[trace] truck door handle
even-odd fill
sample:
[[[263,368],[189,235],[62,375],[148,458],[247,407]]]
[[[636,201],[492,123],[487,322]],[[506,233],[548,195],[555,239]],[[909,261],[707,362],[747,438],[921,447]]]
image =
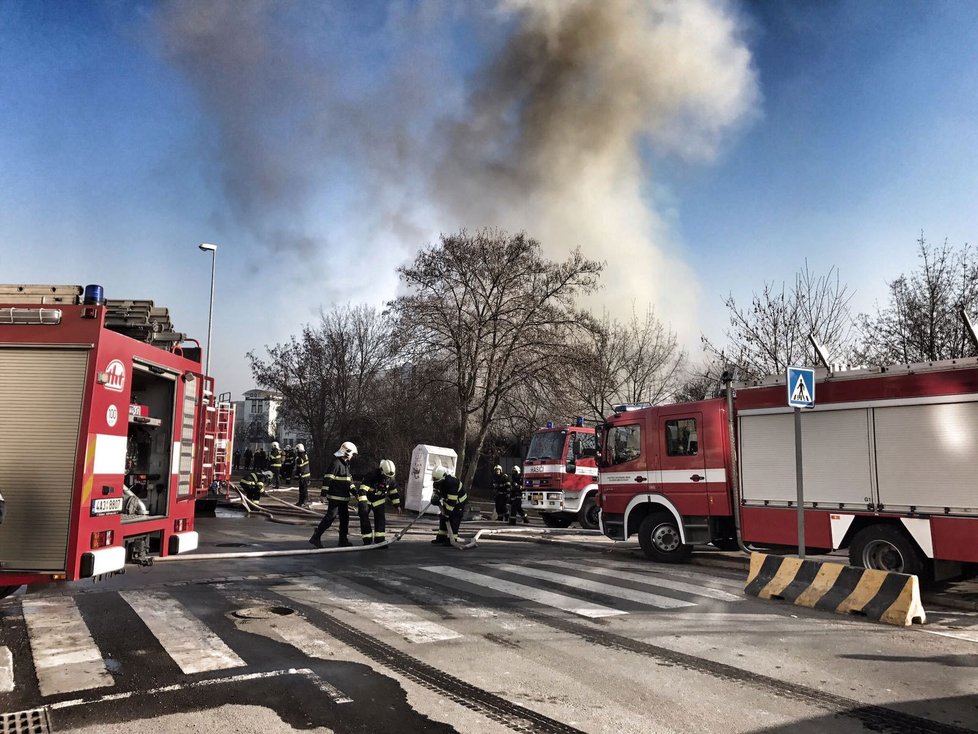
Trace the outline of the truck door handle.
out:
[[[696,482],[698,482],[703,480],[707,477],[696,474],[695,474],[690,477],[691,481]]]
[[[644,482],[648,479],[647,478],[643,476],[636,476],[635,478],[635,482]]]

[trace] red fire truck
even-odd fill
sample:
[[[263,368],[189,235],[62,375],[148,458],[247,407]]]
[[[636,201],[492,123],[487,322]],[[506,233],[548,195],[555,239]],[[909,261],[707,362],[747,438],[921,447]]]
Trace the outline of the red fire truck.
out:
[[[551,422],[533,434],[524,464],[524,487],[530,509],[539,511],[547,527],[567,527],[576,520],[585,529],[597,529],[599,525],[599,511],[597,505],[597,457],[595,428],[583,426],[583,419],[579,418],[573,426],[558,428]]]
[[[128,564],[150,565],[153,557],[188,552],[198,547],[194,521],[195,500],[216,480],[226,479],[216,453],[221,437],[212,378],[202,374],[199,344],[172,330],[167,311],[147,301],[105,301],[101,287],[0,285],[0,491],[5,501],[5,516],[0,529],[0,597],[23,585],[95,577],[122,572]]]
[[[974,470],[978,448],[978,360],[970,359],[816,374],[816,406],[801,415],[806,545],[814,552],[847,548],[852,565],[910,573],[949,575],[963,563],[978,563],[978,473]],[[784,376],[731,390],[726,398],[629,410],[625,405],[601,426],[602,449],[599,501],[603,534],[620,541],[636,535],[646,555],[656,561],[677,562],[687,559],[693,545],[711,543],[724,549],[737,549],[738,542],[767,547],[798,544],[793,409],[788,407]]]

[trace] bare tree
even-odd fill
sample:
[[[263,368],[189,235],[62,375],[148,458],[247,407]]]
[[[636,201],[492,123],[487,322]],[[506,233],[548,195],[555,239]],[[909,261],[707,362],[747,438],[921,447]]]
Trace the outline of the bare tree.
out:
[[[281,394],[280,419],[308,432],[313,446],[311,458],[316,472],[321,470],[326,456],[332,453],[338,440],[356,440],[358,432],[364,431],[370,420],[371,398],[381,374],[392,365],[396,355],[389,318],[366,306],[338,307],[322,313],[318,326],[305,325],[299,336],[293,336],[288,342],[266,348],[269,357],[263,360],[250,351],[248,355],[256,384]]]
[[[729,312],[730,328],[724,332],[728,342],[725,347],[719,347],[703,337],[704,348],[711,359],[720,359],[724,354],[726,361],[738,366],[743,377],[754,378],[783,373],[788,366],[811,363],[808,339],[812,334],[827,348],[834,361],[845,362],[850,360],[854,351],[855,327],[850,305],[854,293],[841,282],[838,269],[832,266],[825,275],[817,276],[811,271],[806,260],[804,267],[796,275],[794,285],[790,288],[785,284],[765,283],[760,294],[754,293],[750,307],[739,307],[731,294],[723,302]]]
[[[951,248],[946,239],[941,247],[929,246],[922,233],[917,241],[920,267],[908,276],[902,275],[889,283],[890,301],[885,307],[878,307],[874,315],[860,315],[864,338],[859,354],[865,362],[878,364],[909,363],[950,359],[978,355],[959,315],[962,308],[973,315],[978,307],[978,260],[968,244],[957,250]]]
[[[442,236],[438,244],[422,249],[412,264],[398,269],[408,293],[390,304],[404,329],[427,356],[440,362],[443,370],[438,379],[455,393],[455,445],[465,483],[471,484],[483,444],[503,402],[518,386],[532,384],[536,376],[564,358],[578,332],[591,324],[587,314],[576,309],[576,298],[595,289],[602,264],[584,258],[577,250],[564,262],[549,261],[541,255],[539,243],[523,233],[512,235],[489,229],[472,234],[465,231]]]
[[[664,402],[672,398],[682,382],[686,353],[679,346],[676,334],[660,322],[650,306],[641,318],[635,312],[628,321],[622,322],[605,314],[597,329],[584,335],[579,344],[580,352],[571,386],[579,403],[583,404],[592,415],[602,417],[609,415],[614,405],[622,403],[649,402],[655,404]]]

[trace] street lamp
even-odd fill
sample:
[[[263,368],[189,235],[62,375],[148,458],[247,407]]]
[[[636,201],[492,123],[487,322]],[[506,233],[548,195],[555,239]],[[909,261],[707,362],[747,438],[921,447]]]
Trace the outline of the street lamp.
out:
[[[217,245],[213,244],[203,243],[198,246],[201,251],[212,253],[211,283],[210,290],[210,301],[208,321],[208,327],[206,347],[206,354],[205,375],[210,376],[211,349],[212,327],[212,322],[214,303],[216,260]]]

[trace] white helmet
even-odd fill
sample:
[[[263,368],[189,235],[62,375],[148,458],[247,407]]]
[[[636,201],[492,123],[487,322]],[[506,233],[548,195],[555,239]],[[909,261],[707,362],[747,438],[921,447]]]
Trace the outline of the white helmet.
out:
[[[357,448],[352,442],[347,441],[342,443],[338,451],[333,454],[337,457],[350,458],[358,453]]]
[[[272,448],[275,449],[279,449],[280,447],[278,442],[272,442]]]
[[[305,452],[304,445],[301,443],[295,445],[295,451],[300,452],[298,453],[303,453]]]
[[[438,466],[433,469],[432,474],[432,480],[435,482],[441,481],[446,475],[448,473],[446,468],[443,466]]]
[[[495,464],[493,471],[497,473],[501,473],[502,471],[502,466],[497,464],[496,466]]]
[[[388,477],[393,477],[395,474],[395,467],[394,462],[388,459],[382,459],[379,464],[379,468],[382,474]]]
[[[521,473],[521,470],[519,466],[514,466],[512,471],[517,474]]]

